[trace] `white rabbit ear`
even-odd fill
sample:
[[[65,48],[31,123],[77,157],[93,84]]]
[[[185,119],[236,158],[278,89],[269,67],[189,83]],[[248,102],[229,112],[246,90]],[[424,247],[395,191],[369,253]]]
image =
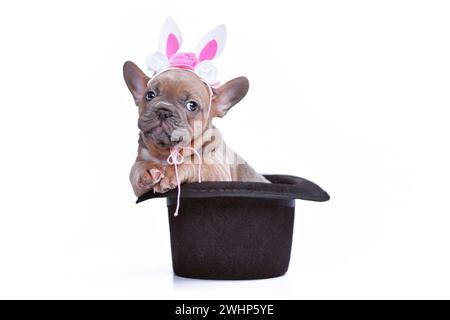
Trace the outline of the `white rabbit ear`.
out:
[[[171,17],[168,17],[165,22],[161,32],[160,38],[159,49],[168,59],[174,54],[178,51],[182,43],[182,36],[181,31],[175,22]]]
[[[226,28],[223,24],[218,26],[208,33],[203,38],[199,43],[197,47],[197,51],[196,54],[200,62],[207,60],[212,60],[218,57],[223,51],[225,45],[226,37]]]

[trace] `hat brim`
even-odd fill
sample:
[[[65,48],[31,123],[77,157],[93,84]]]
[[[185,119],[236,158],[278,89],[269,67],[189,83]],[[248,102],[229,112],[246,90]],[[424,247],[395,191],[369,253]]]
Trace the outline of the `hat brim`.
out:
[[[296,199],[323,202],[330,199],[328,193],[315,183],[303,178],[287,175],[263,175],[272,183],[248,182],[235,181],[229,182],[213,182],[191,183],[182,184],[181,191],[181,198],[201,198],[224,197],[258,198],[275,199]],[[165,193],[155,193],[151,190],[138,198],[136,203],[155,198],[177,198],[177,190],[175,189]]]

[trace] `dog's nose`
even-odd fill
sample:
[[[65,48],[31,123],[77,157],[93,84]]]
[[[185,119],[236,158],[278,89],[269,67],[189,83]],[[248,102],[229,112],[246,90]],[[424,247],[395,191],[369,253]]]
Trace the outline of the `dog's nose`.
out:
[[[162,120],[169,118],[173,116],[173,112],[165,108],[161,108],[157,110],[156,113],[159,119]]]

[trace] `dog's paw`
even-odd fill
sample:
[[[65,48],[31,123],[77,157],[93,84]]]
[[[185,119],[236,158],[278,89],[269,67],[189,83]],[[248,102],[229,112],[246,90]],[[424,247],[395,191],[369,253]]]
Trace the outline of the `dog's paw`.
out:
[[[148,169],[143,172],[139,177],[137,183],[138,188],[140,189],[147,190],[152,188],[152,187],[163,179],[164,175],[163,174],[160,170],[152,168],[153,169]]]
[[[178,184],[176,176],[173,174],[167,174],[167,175],[160,179],[159,183],[156,184],[153,188],[154,192],[161,193],[165,193],[173,189],[177,188]]]

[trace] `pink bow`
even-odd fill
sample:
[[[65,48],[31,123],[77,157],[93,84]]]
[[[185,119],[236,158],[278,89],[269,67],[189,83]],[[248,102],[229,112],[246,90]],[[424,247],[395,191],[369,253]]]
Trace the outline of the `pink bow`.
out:
[[[178,216],[178,213],[180,205],[181,186],[178,171],[178,165],[179,165],[183,164],[184,160],[183,156],[180,152],[180,148],[178,147],[172,147],[170,150],[170,154],[167,159],[167,163],[174,166],[175,173],[177,181],[178,192],[177,197],[177,204],[176,209],[174,213],[174,216]],[[186,149],[190,150],[198,157],[199,161],[198,180],[200,184],[201,182],[201,170],[202,160],[199,153],[194,148],[188,147],[184,147],[181,149]]]

